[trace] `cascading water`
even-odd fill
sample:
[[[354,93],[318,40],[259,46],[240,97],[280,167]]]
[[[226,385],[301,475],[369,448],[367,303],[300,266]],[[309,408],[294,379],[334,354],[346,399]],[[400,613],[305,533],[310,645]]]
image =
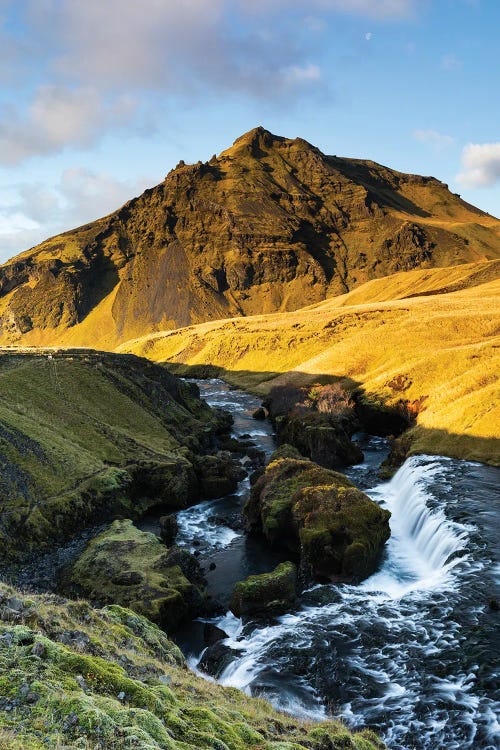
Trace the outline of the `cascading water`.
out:
[[[336,715],[357,729],[370,726],[382,735],[391,750],[492,750],[500,745],[499,707],[500,671],[494,657],[498,654],[498,613],[488,607],[488,600],[499,600],[498,589],[500,520],[498,510],[491,507],[498,481],[498,469],[439,457],[419,456],[408,459],[390,482],[366,490],[373,472],[368,463],[348,471],[352,479],[392,513],[391,536],[378,572],[359,585],[317,585],[302,595],[299,609],[271,622],[243,624],[229,613],[212,621],[230,635],[224,643],[232,658],[218,678],[220,682],[269,698],[276,706],[296,714],[320,718]],[[247,572],[259,572],[259,549],[249,559],[243,552],[244,534],[221,542],[215,558],[226,586]],[[247,394],[227,391],[224,385],[213,381],[203,387],[208,401],[230,409],[238,418],[253,405]],[[264,438],[266,453],[273,448],[269,432]],[[236,427],[250,432],[248,420]],[[270,569],[270,559],[262,567]],[[190,659],[194,667],[199,659]]]

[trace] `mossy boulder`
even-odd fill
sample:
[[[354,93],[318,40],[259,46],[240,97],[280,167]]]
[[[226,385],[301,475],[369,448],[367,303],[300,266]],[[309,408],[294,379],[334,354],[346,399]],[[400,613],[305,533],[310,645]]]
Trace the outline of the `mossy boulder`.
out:
[[[204,604],[203,579],[198,563],[189,553],[173,548],[167,551],[164,545],[155,535],[138,530],[130,520],[116,520],[104,531],[94,538],[73,565],[68,575],[69,584],[73,590],[103,604],[114,603],[128,607],[145,616],[168,631],[174,631],[185,618],[199,614]]]
[[[291,562],[285,562],[277,566],[273,571],[259,575],[253,575],[244,580],[237,583],[233,591],[230,604],[231,611],[238,617],[259,614],[273,615],[282,613],[290,609],[296,599],[296,586],[297,570],[295,565]]]
[[[273,545],[286,548],[300,559],[301,574],[307,580],[356,581],[365,578],[375,570],[383,547],[390,535],[389,512],[381,508],[365,494],[355,487],[349,479],[340,473],[326,469],[306,459],[296,458],[289,448],[282,449],[280,453],[274,454],[265,472],[255,483],[244,511],[249,531],[261,531]]]
[[[269,750],[377,750],[384,747],[372,732],[351,733],[340,722],[330,721],[317,724],[278,713],[265,701],[248,697],[238,690],[207,682],[188,670],[181,652],[157,626],[131,610],[114,605],[97,610],[85,601],[70,601],[57,596],[26,596],[0,583],[0,747],[4,750],[44,750],[48,748],[127,750],[246,750],[250,748]]]
[[[328,415],[310,410],[297,413],[291,413],[285,416],[279,416],[274,420],[279,442],[293,445],[305,456],[324,467],[334,469],[359,463],[363,460],[363,454],[358,445],[351,440],[351,435],[354,430],[353,424],[348,421],[333,419]]]

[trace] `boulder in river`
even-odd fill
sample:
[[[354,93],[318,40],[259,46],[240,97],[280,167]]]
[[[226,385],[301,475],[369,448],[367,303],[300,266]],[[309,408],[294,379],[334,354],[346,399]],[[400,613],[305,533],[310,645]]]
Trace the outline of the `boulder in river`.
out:
[[[262,406],[258,408],[252,413],[252,415],[253,419],[262,421],[266,419],[267,417],[267,413],[266,409]]]
[[[246,474],[241,465],[234,460],[228,452],[221,451],[215,455],[210,455],[200,456],[196,458],[195,463],[197,473],[203,497],[210,499],[222,497],[233,493],[237,490],[238,483]]]
[[[295,565],[291,562],[284,562],[279,565],[271,572],[258,575],[253,575],[244,580],[237,583],[233,591],[230,604],[231,611],[238,617],[257,614],[273,615],[282,613],[290,609],[296,598],[296,588],[297,570]]]
[[[167,546],[171,546],[174,542],[178,531],[178,525],[176,517],[174,514],[169,514],[164,516],[160,517],[159,521],[160,529],[160,536],[162,540]]]
[[[103,604],[113,603],[128,607],[158,624],[170,633],[186,618],[200,613],[204,604],[203,577],[197,561],[185,551],[174,549],[166,550],[164,544],[153,534],[139,531],[129,519],[114,521],[109,527],[95,537],[76,561],[68,575],[69,584],[73,592],[80,593]]]
[[[351,440],[350,430],[342,421],[334,420],[327,415],[313,411],[295,414],[291,413],[285,416],[277,417],[275,422],[278,439],[280,444],[286,443],[294,446],[305,456],[324,467],[334,469],[359,463],[363,460],[363,454],[358,445]]]
[[[376,568],[383,547],[390,535],[389,512],[381,508],[342,474],[319,466],[313,462],[296,456],[294,449],[283,448],[273,456],[263,475],[255,482],[244,511],[249,530],[262,532],[274,546],[286,548],[299,557],[301,575],[305,580],[336,581],[359,581],[371,574]]]

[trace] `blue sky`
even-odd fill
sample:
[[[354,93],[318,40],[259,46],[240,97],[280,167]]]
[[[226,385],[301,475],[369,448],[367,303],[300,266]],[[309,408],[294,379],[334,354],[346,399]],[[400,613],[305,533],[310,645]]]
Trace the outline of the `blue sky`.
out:
[[[288,137],[301,136],[331,154],[373,159],[399,170],[437,176],[468,201],[493,214],[500,215],[500,0],[15,0],[0,0],[0,261],[54,234],[105,214],[161,179],[179,161],[205,160],[227,147],[241,134],[259,124]]]

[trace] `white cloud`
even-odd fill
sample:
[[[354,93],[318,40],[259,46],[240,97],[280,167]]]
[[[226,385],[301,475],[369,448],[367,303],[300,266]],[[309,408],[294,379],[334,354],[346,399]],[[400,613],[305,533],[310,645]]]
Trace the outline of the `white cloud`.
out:
[[[365,39],[368,41],[370,41],[373,35],[372,32],[368,32],[366,33],[365,34]]]
[[[284,70],[286,81],[291,84],[302,84],[310,82],[318,82],[321,78],[321,69],[316,65],[310,63],[303,66],[292,66]]]
[[[103,98],[93,87],[70,88],[61,86],[42,86],[36,91],[33,99],[25,111],[21,113],[13,108],[3,113],[0,123],[0,161],[6,164],[14,164],[30,156],[59,150],[68,145],[86,146],[93,142],[101,133],[104,128],[110,125],[117,126],[126,119],[133,108],[133,101],[127,97],[120,97],[106,105]]]
[[[460,70],[463,66],[463,62],[454,54],[451,53],[444,56],[441,61],[441,66],[443,70],[450,71],[455,71]]]
[[[432,145],[436,151],[441,151],[455,143],[455,140],[452,136],[444,134],[432,129],[425,130],[415,130],[413,135],[418,141]]]
[[[462,152],[462,161],[463,169],[457,176],[457,180],[467,187],[472,188],[486,187],[491,186],[500,181],[500,141],[495,143],[475,144],[469,144],[465,146]]]
[[[112,212],[129,199],[139,194],[154,183],[154,178],[146,177],[136,181],[120,181],[108,174],[93,172],[80,166],[64,170],[57,185],[49,186],[39,183],[24,183],[13,186],[0,195],[0,262],[23,250],[40,242],[49,236],[98,218]]]
[[[0,78],[12,85],[12,101],[0,110],[0,163],[11,165],[34,155],[55,153],[67,147],[87,148],[110,129],[122,125],[138,130],[149,115],[151,123],[160,120],[173,96],[189,102],[208,96],[232,94],[279,104],[295,89],[302,96],[309,96],[328,87],[316,58],[317,32],[323,28],[328,14],[347,14],[389,22],[409,16],[417,7],[417,0],[142,0],[138,2],[115,0],[0,0]],[[16,10],[15,33],[9,33],[9,25],[2,26],[2,10]],[[44,85],[33,91],[34,70]],[[22,78],[31,88],[13,85]]]

